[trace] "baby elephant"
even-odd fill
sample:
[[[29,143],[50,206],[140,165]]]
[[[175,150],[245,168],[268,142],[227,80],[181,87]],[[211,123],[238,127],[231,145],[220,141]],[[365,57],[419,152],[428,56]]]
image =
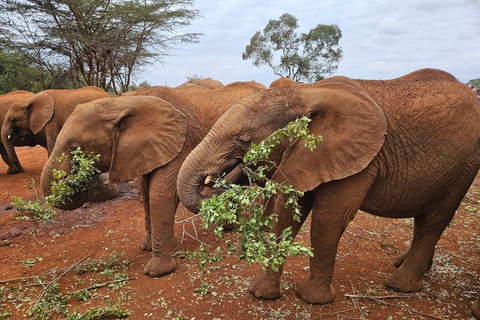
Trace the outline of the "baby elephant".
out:
[[[279,218],[272,228],[279,235],[285,228],[293,225],[293,237],[297,233],[308,214],[312,210],[311,243],[314,254],[310,261],[311,278],[297,286],[297,294],[304,300],[311,303],[331,303],[335,297],[335,291],[331,284],[338,244],[345,229],[359,209],[384,217],[397,218],[415,217],[414,236],[410,249],[397,258],[398,269],[387,279],[387,286],[402,292],[419,291],[422,286],[422,277],[431,262],[437,241],[450,221],[480,168],[480,102],[465,85],[446,72],[432,69],[423,69],[389,81],[355,80],[344,77],[334,77],[317,83],[298,85],[254,93],[236,103],[221,117],[203,140],[189,155],[182,166],[177,183],[180,200],[188,208],[196,213],[203,198],[198,189],[207,176],[220,176],[242,165],[242,159],[252,142],[257,144],[275,131],[297,118],[305,115],[311,119],[309,126],[310,133],[323,136],[323,140],[312,153],[301,141],[285,141],[274,150],[272,160],[279,164],[271,178],[278,183],[287,182],[305,193],[302,203],[303,221],[293,222],[291,210],[278,201],[274,209]],[[250,290],[255,296],[269,299],[280,298],[280,272],[269,270],[251,282]]]

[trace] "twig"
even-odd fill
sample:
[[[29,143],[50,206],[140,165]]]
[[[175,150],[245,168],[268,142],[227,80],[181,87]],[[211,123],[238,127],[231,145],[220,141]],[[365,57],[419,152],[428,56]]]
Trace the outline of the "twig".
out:
[[[361,315],[361,319],[364,320],[365,318],[365,316],[359,305],[358,301],[354,298],[352,298],[354,304],[360,313]],[[355,290],[353,286],[353,283],[351,283],[352,291],[354,294],[355,296]]]
[[[42,283],[35,283],[22,285],[11,287],[5,288],[7,289],[0,290],[0,292],[4,292],[19,288],[30,287],[39,286],[43,286],[47,283],[40,282]]]
[[[418,311],[391,303],[386,302],[379,299],[372,299],[375,301],[384,304],[401,309],[408,312],[418,314],[435,319],[442,320],[447,320],[430,314],[428,314]]]
[[[120,279],[109,281],[103,283],[97,284],[95,284],[86,288],[77,290],[73,292],[69,293],[69,295],[73,295],[77,293],[82,291],[86,291],[96,289],[110,284],[132,280],[134,280],[137,278],[132,278],[128,279]],[[129,293],[137,290],[132,290],[127,293]]]
[[[0,283],[7,283],[20,281],[35,278],[39,278],[50,274],[56,272],[58,272],[58,269],[54,269],[56,270],[51,270],[47,272],[40,275],[30,276],[26,277],[12,278],[13,279],[0,280]]]
[[[0,284],[5,283],[15,282],[25,280],[36,278],[39,278],[47,276],[53,273],[61,272],[61,271],[65,270],[70,267],[66,267],[64,268],[56,269],[52,269],[46,272],[39,275],[35,275],[26,277],[13,278],[4,280],[0,280]],[[90,262],[88,263],[87,263],[79,265],[80,266],[88,266],[93,264],[96,262]]]
[[[71,266],[64,272],[58,277],[51,281],[45,288],[37,300],[36,304],[38,304],[43,297],[51,286],[64,276],[69,272],[75,267],[85,260],[89,257],[91,253],[84,258],[80,260]]]
[[[359,238],[371,241],[377,242],[381,241],[379,240],[370,238],[360,235],[357,234],[356,236]]]
[[[330,313],[319,313],[320,316],[326,316],[337,315],[341,313],[345,313],[358,310],[355,308],[351,308],[353,309],[348,309],[334,312]]]
[[[417,295],[398,295],[378,296],[373,296],[361,295],[349,294],[345,294],[345,297],[351,298],[372,299],[370,300],[383,299],[389,299],[408,298],[420,298],[423,296]]]

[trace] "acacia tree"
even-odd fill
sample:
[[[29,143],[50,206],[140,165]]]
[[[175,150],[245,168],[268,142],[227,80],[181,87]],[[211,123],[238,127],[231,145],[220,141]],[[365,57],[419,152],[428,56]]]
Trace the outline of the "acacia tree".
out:
[[[317,81],[323,79],[324,75],[332,74],[337,68],[337,64],[342,59],[342,50],[339,45],[339,41],[342,35],[340,28],[336,25],[327,25],[319,24],[307,33],[303,33],[299,35],[295,32],[299,25],[296,17],[285,12],[278,20],[270,20],[262,32],[258,31],[254,34],[242,55],[243,60],[253,59],[252,64],[258,67],[266,65],[273,69],[274,73],[279,76],[284,76],[296,81],[304,80],[307,81]]]
[[[44,73],[52,75],[57,74],[60,65],[64,75],[68,75],[76,85],[94,85],[116,93],[127,90],[134,72],[147,64],[164,59],[174,45],[184,42],[198,42],[199,33],[178,34],[178,29],[188,25],[200,15],[200,11],[191,9],[194,0],[5,0],[0,6],[0,40],[3,47],[14,52],[20,52],[35,61]],[[45,90],[51,85],[44,82]]]

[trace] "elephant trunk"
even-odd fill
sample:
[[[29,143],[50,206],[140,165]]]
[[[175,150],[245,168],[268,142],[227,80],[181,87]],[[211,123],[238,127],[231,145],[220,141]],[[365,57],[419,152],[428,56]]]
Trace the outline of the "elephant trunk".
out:
[[[45,164],[41,174],[41,184],[42,190],[44,197],[48,196],[52,194],[51,187],[54,180],[53,175],[53,170],[55,169],[59,170],[60,169],[68,173],[71,169],[69,162],[66,160],[62,162],[61,168],[59,168],[60,163],[56,160],[57,154],[53,152]],[[89,193],[90,192],[86,191],[81,193],[76,194],[71,200],[66,200],[65,203],[61,203],[55,204],[56,207],[63,210],[73,210],[78,208],[82,205],[89,200]]]
[[[206,186],[211,185],[210,181],[214,178],[220,177],[225,173],[227,174],[222,178],[227,184],[232,183],[236,183],[244,177],[243,167],[243,163],[241,159],[232,159],[224,161],[217,158],[206,158],[206,155],[211,155],[215,154],[215,150],[211,150],[206,142],[202,141],[189,155],[185,160],[180,170],[177,181],[177,189],[180,200],[187,209],[194,213],[198,213],[202,201],[208,197],[201,188],[211,189]],[[210,194],[218,194],[223,191],[213,189]]]
[[[204,197],[199,190],[208,175],[202,170],[197,170],[202,167],[197,155],[197,151],[200,146],[199,144],[189,155],[184,162],[179,173],[177,183],[177,188],[179,197],[182,203],[187,209],[196,214],[199,214],[199,207]]]
[[[15,167],[21,172],[25,172],[24,168],[21,165],[15,151],[13,140],[13,134],[10,129],[9,129],[5,126],[3,126],[1,134],[3,144],[10,160]]]

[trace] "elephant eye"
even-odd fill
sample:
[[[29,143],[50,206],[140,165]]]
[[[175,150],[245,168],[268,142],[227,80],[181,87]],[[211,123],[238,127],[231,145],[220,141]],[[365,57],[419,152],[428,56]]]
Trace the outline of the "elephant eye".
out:
[[[247,140],[239,139],[237,140],[241,143],[240,144],[247,147],[250,146],[250,145],[252,141],[251,140]]]

